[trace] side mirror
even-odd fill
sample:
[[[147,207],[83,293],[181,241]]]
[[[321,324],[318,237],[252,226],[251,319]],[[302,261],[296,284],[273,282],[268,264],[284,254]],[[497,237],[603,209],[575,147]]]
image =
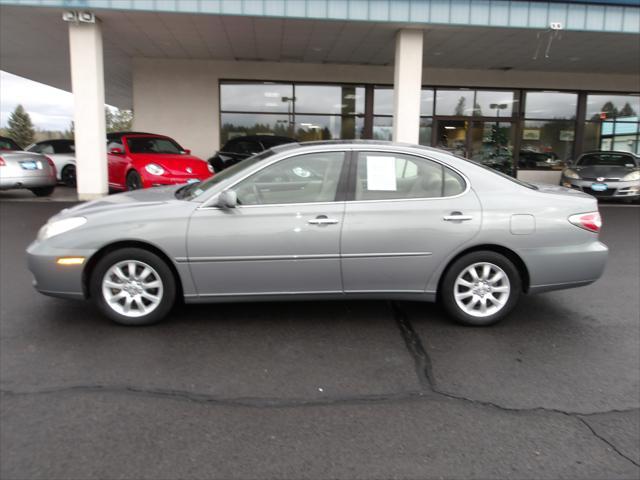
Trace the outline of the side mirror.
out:
[[[112,147],[114,148],[110,148],[108,152],[109,154],[118,155],[123,155],[124,153],[122,149],[117,147]]]
[[[191,150],[189,149],[183,149],[183,153],[186,155],[190,155],[191,154]]]
[[[236,208],[237,204],[237,195],[235,191],[231,190],[226,190],[221,192],[216,203],[216,206],[227,209]]]

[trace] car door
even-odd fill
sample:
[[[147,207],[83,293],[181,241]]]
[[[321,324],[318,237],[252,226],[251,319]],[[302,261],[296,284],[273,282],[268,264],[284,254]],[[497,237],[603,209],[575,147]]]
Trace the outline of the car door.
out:
[[[355,153],[355,170],[351,184],[352,200],[347,201],[341,239],[344,292],[424,292],[429,277],[439,264],[455,249],[472,238],[478,232],[481,222],[480,203],[461,175],[437,162],[423,157],[391,152],[360,152]]]
[[[342,226],[345,206],[344,201],[336,201],[340,179],[344,177],[345,152],[331,151],[290,156],[265,167],[232,187],[238,196],[237,208],[200,208],[191,216],[187,242],[189,264],[199,295],[204,296],[337,293],[342,291],[339,251],[340,233]]]

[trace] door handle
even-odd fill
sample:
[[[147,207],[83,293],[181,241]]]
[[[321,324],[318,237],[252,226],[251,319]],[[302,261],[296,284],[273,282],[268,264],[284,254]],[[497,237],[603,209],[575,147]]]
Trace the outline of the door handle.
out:
[[[328,225],[335,224],[339,223],[337,219],[328,218],[326,215],[320,215],[313,219],[308,220],[308,223],[314,225]]]
[[[469,215],[464,215],[460,212],[453,212],[449,215],[447,215],[443,217],[444,222],[445,221],[468,221],[473,219],[473,217]]]

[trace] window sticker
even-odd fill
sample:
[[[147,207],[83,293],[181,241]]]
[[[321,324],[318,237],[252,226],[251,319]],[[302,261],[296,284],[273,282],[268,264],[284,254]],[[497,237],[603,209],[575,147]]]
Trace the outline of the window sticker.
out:
[[[367,156],[367,190],[374,191],[397,191],[395,161],[395,157],[371,156]]]

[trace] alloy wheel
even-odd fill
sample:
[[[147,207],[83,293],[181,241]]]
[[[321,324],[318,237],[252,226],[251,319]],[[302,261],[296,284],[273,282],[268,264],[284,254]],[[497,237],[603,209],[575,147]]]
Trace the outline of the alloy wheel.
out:
[[[162,301],[163,293],[163,283],[161,277],[155,269],[146,263],[136,260],[125,260],[117,263],[110,267],[105,274],[102,281],[102,292],[107,305],[118,314],[133,318],[147,315],[154,311]]]
[[[502,309],[508,302],[511,290],[509,279],[504,270],[493,263],[485,262],[479,262],[471,265],[462,270],[454,282],[454,297],[457,305],[464,313],[476,317],[487,317],[493,315]]]

